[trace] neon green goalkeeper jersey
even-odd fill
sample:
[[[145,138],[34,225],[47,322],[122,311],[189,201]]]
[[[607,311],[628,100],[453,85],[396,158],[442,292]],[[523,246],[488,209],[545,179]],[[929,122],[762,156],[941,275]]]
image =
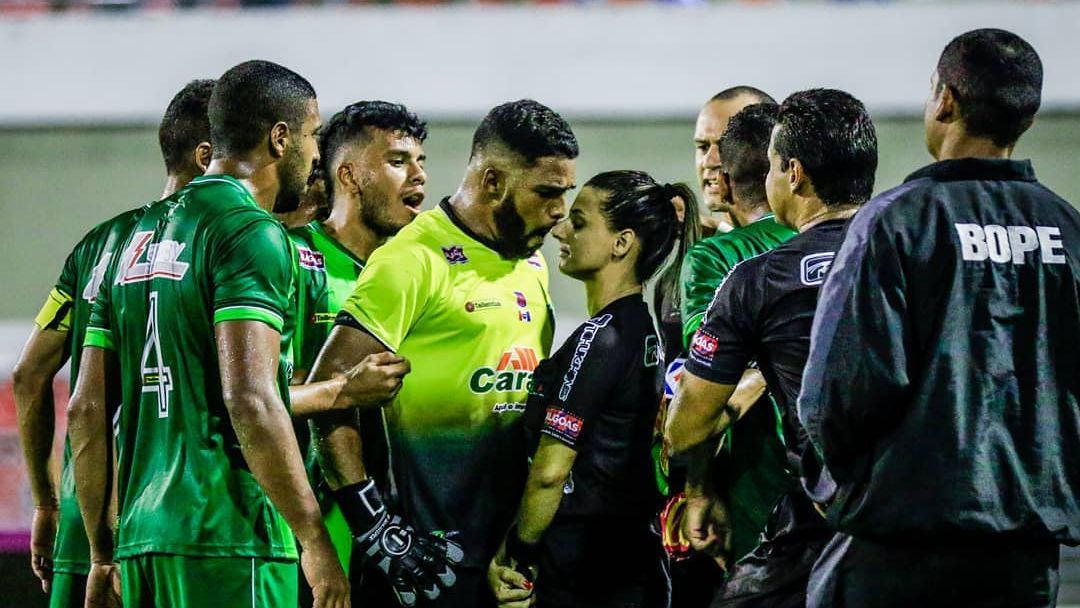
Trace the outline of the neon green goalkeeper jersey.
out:
[[[244,459],[223,400],[214,328],[215,323],[239,320],[260,321],[282,333],[291,310],[290,297],[294,282],[290,244],[283,228],[270,214],[259,208],[245,187],[229,176],[201,176],[170,197],[153,204],[134,225],[120,256],[114,256],[92,310],[85,344],[117,351],[122,379],[122,401],[117,438],[119,505],[116,555],[121,558],[151,553],[296,559],[294,536],[252,475]],[[286,403],[289,366],[283,354],[279,371],[279,388]]]
[[[145,210],[145,206],[118,215],[94,227],[73,249],[67,258],[56,284],[35,320],[36,325],[43,330],[67,332],[70,351],[70,387],[74,389],[79,368],[81,352],[91,308],[110,260],[127,235],[131,226]],[[53,557],[55,572],[87,575],[90,565],[89,546],[75,494],[74,471],[72,466],[70,442],[65,440],[59,496],[59,515]]]
[[[456,218],[446,199],[438,208],[424,213],[372,254],[337,323],[364,329],[392,351],[407,358],[412,366],[396,399],[384,410],[389,441],[391,470],[399,504],[412,524],[424,530],[457,531],[466,551],[466,566],[486,566],[504,535],[520,499],[527,461],[520,423],[534,369],[549,352],[553,330],[546,263],[538,253],[524,260],[505,260]]]

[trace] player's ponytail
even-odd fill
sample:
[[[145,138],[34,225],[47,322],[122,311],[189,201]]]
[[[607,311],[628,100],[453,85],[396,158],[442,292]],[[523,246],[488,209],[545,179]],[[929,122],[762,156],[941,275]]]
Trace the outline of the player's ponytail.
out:
[[[640,243],[639,253],[635,265],[635,277],[643,283],[653,277],[667,259],[678,241],[681,255],[692,239],[687,236],[696,234],[698,229],[698,216],[696,199],[692,191],[685,184],[659,184],[644,171],[613,171],[598,174],[585,185],[605,192],[607,196],[602,212],[613,230],[632,229]],[[676,205],[682,206],[683,221],[679,221]]]

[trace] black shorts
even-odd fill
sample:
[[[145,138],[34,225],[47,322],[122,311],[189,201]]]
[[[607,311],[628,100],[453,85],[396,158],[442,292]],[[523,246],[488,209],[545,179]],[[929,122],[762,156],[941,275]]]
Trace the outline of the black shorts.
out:
[[[577,608],[585,606],[599,608],[667,608],[670,596],[670,584],[660,538],[652,529],[648,521],[619,525],[608,519],[591,519],[585,520],[557,521],[544,533],[536,591],[538,608]]]
[[[808,608],[841,608],[944,607],[963,606],[967,608],[1049,608],[1055,606],[1059,579],[1060,546],[1055,542],[1021,546],[980,542],[978,546],[938,547],[906,547],[882,544],[838,533],[830,541],[813,569],[809,583]]]

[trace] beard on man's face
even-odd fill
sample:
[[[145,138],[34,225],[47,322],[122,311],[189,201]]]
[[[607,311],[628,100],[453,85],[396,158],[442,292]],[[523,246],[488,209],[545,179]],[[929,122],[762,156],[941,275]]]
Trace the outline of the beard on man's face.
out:
[[[497,232],[497,236],[493,246],[502,257],[508,259],[522,259],[527,258],[537,251],[542,244],[544,238],[550,230],[545,228],[526,233],[526,226],[524,218],[517,211],[515,198],[511,195],[495,209],[494,216]],[[529,243],[534,240],[538,241],[534,246]]]
[[[315,167],[304,168],[303,158],[298,148],[291,148],[286,151],[286,156],[277,164],[277,173],[279,184],[279,190],[272,209],[273,213],[286,213],[294,211],[299,208],[302,199],[307,190],[310,176]]]

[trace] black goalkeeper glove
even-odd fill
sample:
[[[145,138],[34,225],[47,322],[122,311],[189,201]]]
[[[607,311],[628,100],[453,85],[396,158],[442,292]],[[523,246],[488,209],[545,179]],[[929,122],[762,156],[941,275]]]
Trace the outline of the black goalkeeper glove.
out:
[[[418,594],[431,601],[439,596],[442,588],[450,588],[457,580],[451,566],[460,563],[464,556],[463,548],[450,540],[428,534],[418,534],[399,517],[388,512],[373,481],[367,480],[336,490],[333,494],[351,531],[365,565],[375,566],[387,576],[401,605],[407,607],[416,606]]]

